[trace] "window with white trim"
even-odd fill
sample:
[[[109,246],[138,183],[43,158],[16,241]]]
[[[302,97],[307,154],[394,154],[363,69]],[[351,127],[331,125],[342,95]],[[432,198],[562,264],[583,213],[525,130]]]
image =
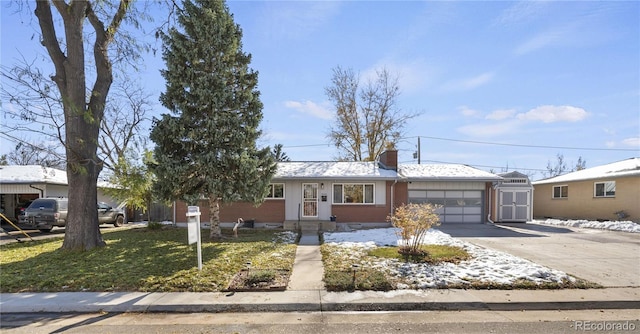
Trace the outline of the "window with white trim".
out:
[[[554,186],[553,189],[553,198],[555,199],[564,198],[568,198],[568,185],[563,185],[559,186]]]
[[[280,183],[276,183],[274,184],[270,184],[269,187],[269,192],[267,196],[265,197],[268,199],[284,199],[285,197],[284,184]]]
[[[375,203],[374,198],[374,184],[344,183],[346,184],[333,184],[333,204],[371,204]]]
[[[594,196],[597,197],[615,197],[615,193],[616,187],[615,181],[607,181],[605,182],[595,182],[594,185]]]

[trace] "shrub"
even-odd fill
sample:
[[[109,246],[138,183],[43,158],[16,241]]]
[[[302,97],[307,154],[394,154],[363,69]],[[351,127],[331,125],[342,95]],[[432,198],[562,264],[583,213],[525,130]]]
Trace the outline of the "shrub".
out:
[[[150,230],[159,230],[163,229],[164,225],[162,223],[158,222],[149,221],[147,225],[147,228]]]
[[[440,225],[440,220],[439,216],[436,212],[441,206],[428,203],[422,204],[405,204],[397,208],[394,214],[387,218],[394,226],[400,230],[397,233],[401,239],[399,253],[409,255],[424,255],[421,245],[422,245],[427,232],[431,227]]]

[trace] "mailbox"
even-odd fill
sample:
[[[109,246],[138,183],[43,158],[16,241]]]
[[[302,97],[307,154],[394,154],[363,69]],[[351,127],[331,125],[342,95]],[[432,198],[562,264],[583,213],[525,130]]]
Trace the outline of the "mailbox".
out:
[[[197,244],[197,251],[198,269],[202,271],[202,253],[201,249],[200,222],[200,216],[201,214],[198,206],[189,206],[186,214],[188,231],[188,244]]]
[[[201,214],[198,206],[189,206],[186,214],[188,231],[188,244],[192,244],[197,243],[198,239],[198,233],[200,229],[200,218]]]

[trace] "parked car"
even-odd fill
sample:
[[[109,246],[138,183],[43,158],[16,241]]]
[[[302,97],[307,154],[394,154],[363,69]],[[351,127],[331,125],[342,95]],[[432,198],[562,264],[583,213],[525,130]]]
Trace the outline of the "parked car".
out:
[[[19,203],[15,209],[14,214],[16,218],[18,223],[26,223],[25,211],[26,209],[33,201],[30,200],[22,203]]]
[[[116,227],[123,226],[124,222],[124,210],[117,208],[113,208],[107,204],[103,202],[98,202],[98,218],[100,224],[112,224]]]
[[[68,207],[68,198],[40,198],[33,201],[25,211],[24,214],[26,220],[26,224],[45,232],[49,232],[55,226],[65,226],[66,222]]]
[[[49,232],[55,226],[66,227],[68,207],[68,198],[41,198],[33,201],[29,207],[25,210],[26,224],[45,232]],[[120,209],[115,209],[103,202],[98,202],[97,207],[99,224],[112,224],[117,227],[124,225],[124,211]]]

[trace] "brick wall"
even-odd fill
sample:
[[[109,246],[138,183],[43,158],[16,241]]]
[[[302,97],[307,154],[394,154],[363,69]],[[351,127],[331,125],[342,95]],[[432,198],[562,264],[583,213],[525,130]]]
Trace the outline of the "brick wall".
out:
[[[240,202],[226,204],[222,204],[220,208],[220,222],[236,222],[239,217],[245,220],[255,219],[256,223],[282,223],[285,218],[285,200],[265,200],[259,207],[255,207],[252,203]],[[187,205],[183,202],[176,202],[176,218],[177,222],[186,222]],[[210,221],[209,210],[209,204],[207,200],[203,200],[198,203],[201,214],[201,222],[206,222]]]

